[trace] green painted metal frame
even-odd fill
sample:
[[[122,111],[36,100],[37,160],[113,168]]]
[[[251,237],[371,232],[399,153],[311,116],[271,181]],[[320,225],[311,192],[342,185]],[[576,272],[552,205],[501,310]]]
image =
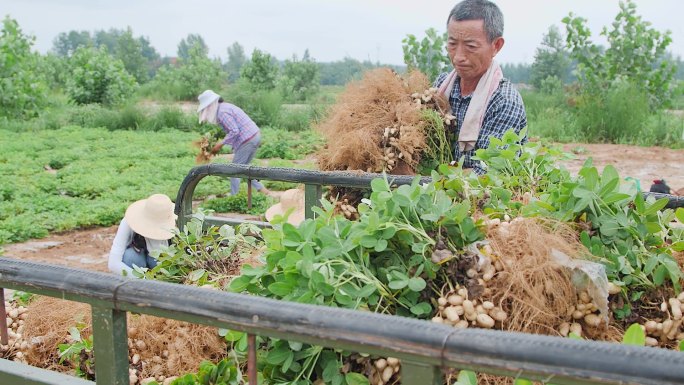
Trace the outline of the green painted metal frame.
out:
[[[402,384],[407,385],[437,385],[442,383],[442,368],[458,368],[560,384],[684,384],[684,357],[681,353],[629,346],[482,330],[459,330],[428,322],[356,311],[290,303],[223,292],[208,292],[202,289],[159,282],[126,279],[122,277],[0,258],[0,287],[4,287],[91,304],[92,310],[97,385],[128,385],[128,357],[126,312],[133,312],[218,327],[334,348],[402,358]],[[305,217],[313,217],[312,207],[319,204],[323,185],[368,188],[371,180],[381,175],[266,168],[252,166],[215,164],[193,168],[181,185],[176,201],[179,228],[183,227],[192,215],[192,196],[199,181],[208,175],[305,183]],[[0,382],[21,385],[84,385],[92,382],[0,359]],[[392,185],[411,183],[415,177],[390,175]],[[209,217],[208,224],[239,223],[243,221]],[[625,368],[622,357],[632,357],[635,361]],[[679,206],[681,201],[670,199],[670,205]],[[255,222],[266,228],[269,223]]]
[[[230,177],[236,177],[250,180],[255,179],[296,183],[305,184],[305,218],[313,218],[312,206],[320,206],[320,200],[324,186],[334,186],[366,189],[370,187],[371,180],[382,176],[382,174],[366,173],[334,172],[325,172],[284,168],[266,168],[248,165],[230,164],[210,164],[192,168],[181,184],[175,203],[175,212],[178,216],[177,226],[181,230],[191,217],[192,213],[192,200],[195,189],[199,182],[207,176]],[[210,216],[205,219],[205,225],[216,225],[229,224],[234,225],[247,222],[262,227],[270,227],[270,223],[257,221],[246,221],[221,217]],[[387,175],[393,185],[410,184],[416,177]],[[430,178],[422,177],[420,182],[428,182]]]
[[[335,186],[365,189],[369,188],[371,180],[383,176],[383,174],[333,171],[329,172],[284,168],[267,168],[249,165],[229,164],[208,164],[191,169],[181,184],[176,200],[175,212],[178,216],[178,227],[182,228],[190,219],[192,212],[192,198],[197,184],[204,178],[208,176],[231,177],[243,178],[248,180],[255,179],[300,183],[305,184],[305,218],[313,218],[312,206],[319,205],[323,186]],[[205,219],[205,225],[236,224],[250,222],[262,227],[270,227],[270,223],[257,221],[245,221],[212,216]],[[644,197],[652,196],[657,199],[665,198],[669,200],[667,207],[673,208],[684,207],[684,197],[680,197],[666,194],[643,192]],[[410,184],[415,178],[414,176],[387,175],[393,185]],[[431,182],[431,177],[421,177],[421,183]]]
[[[4,359],[0,359],[0,384],[5,385],[87,385],[94,385],[95,382],[85,380],[73,376],[22,364]]]
[[[459,329],[426,321],[345,309],[285,302],[264,298],[155,281],[131,279],[107,274],[23,261],[0,257],[0,287],[69,299],[91,304],[93,310],[96,377],[99,385],[127,383],[128,359],[125,312],[133,312],[245,332],[251,334],[284,339],[344,350],[396,357],[402,360],[402,385],[432,385],[441,384],[441,368],[457,368],[540,381],[545,380],[559,385],[592,384],[684,384],[684,354],[674,351],[617,344],[478,329]],[[15,378],[14,384],[61,384],[65,382],[36,377],[34,371],[21,378],[15,371],[0,373],[0,378]]]

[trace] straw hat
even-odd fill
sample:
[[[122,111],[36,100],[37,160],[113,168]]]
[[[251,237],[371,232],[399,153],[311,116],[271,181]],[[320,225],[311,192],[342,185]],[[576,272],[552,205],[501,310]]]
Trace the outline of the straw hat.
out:
[[[198,96],[199,106],[196,112],[200,112],[207,107],[220,98],[220,95],[211,90],[206,90]]]
[[[174,213],[174,204],[169,197],[163,194],[154,194],[149,197],[132,203],[127,209],[124,218],[133,231],[141,235],[146,238],[157,240],[167,240],[173,237],[172,229],[176,227],[176,220],[177,216]]]
[[[289,223],[296,226],[300,224],[305,219],[304,210],[304,191],[297,189],[291,189],[283,192],[279,203],[272,206],[266,211],[265,216],[268,221],[270,221],[277,215],[281,215],[283,216],[289,213],[287,221]]]

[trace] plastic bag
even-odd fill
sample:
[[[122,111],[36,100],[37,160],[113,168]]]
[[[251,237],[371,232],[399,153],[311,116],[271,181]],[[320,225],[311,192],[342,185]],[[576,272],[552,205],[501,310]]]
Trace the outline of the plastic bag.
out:
[[[553,249],[551,253],[553,260],[562,266],[570,269],[572,273],[571,278],[574,285],[580,290],[586,290],[591,297],[598,308],[604,322],[608,323],[608,281],[604,265],[586,260],[574,259],[559,250]]]

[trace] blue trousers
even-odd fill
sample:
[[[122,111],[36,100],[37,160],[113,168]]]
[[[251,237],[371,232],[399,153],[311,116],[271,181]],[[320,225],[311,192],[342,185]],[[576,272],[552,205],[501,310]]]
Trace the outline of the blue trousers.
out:
[[[135,248],[129,246],[125,251],[122,258],[122,262],[133,269],[134,265],[143,268],[154,268],[157,264],[157,260],[146,254],[142,251],[138,252]]]
[[[242,144],[239,148],[235,149],[233,160],[232,162],[236,164],[249,164],[252,160],[260,144],[261,139],[260,134],[256,134],[252,139]],[[236,195],[239,191],[241,178],[231,178],[231,194]],[[252,186],[258,191],[262,190],[264,187],[259,181],[252,179]]]

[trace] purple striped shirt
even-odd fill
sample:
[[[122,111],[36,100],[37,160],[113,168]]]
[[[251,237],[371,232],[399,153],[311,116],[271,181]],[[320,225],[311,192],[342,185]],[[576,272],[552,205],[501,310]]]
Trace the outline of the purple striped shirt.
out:
[[[232,104],[223,102],[219,104],[217,115],[217,120],[219,124],[226,133],[223,143],[231,146],[235,150],[250,139],[260,132],[259,128],[249,116],[240,108]]]

